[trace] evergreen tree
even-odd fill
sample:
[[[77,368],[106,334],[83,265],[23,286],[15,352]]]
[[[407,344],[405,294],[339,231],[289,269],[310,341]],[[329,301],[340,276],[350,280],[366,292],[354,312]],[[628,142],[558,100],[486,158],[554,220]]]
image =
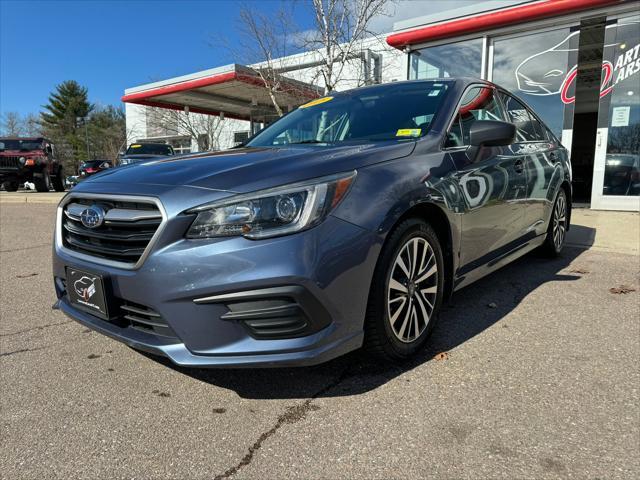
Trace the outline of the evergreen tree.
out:
[[[41,113],[43,127],[47,129],[55,129],[60,131],[64,135],[77,133],[78,125],[77,118],[82,117],[87,117],[93,109],[93,105],[89,103],[87,88],[83,87],[77,82],[73,80],[68,80],[56,86],[56,90],[49,95],[49,103],[44,106],[45,111]]]
[[[54,142],[65,166],[65,171],[70,172],[77,170],[78,163],[89,158],[86,142],[86,132],[82,124],[78,119],[88,117],[94,106],[89,102],[87,89],[74,80],[67,80],[56,86],[55,90],[50,94],[48,104],[43,106],[44,110],[40,115],[43,134]]]
[[[105,159],[115,162],[120,151],[125,146],[126,140],[126,118],[124,109],[110,105],[105,107],[97,106],[91,114],[88,129],[91,147],[91,156],[95,159]]]

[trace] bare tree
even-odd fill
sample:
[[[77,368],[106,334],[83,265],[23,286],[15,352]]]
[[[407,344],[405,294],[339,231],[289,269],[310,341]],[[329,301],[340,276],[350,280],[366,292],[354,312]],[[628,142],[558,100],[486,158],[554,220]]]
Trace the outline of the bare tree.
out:
[[[280,76],[277,71],[283,57],[287,56],[287,36],[290,30],[290,23],[283,10],[278,11],[273,18],[243,5],[240,12],[241,31],[243,35],[242,43],[247,53],[254,58],[254,62],[259,60],[261,64],[254,69],[262,81],[272,103],[278,115],[282,116],[284,112],[276,98],[276,93],[280,86]]]
[[[224,120],[219,116],[214,115],[196,114],[175,110],[154,107],[149,109],[147,113],[147,123],[149,128],[160,136],[188,136],[191,140],[197,142],[199,150],[216,150],[220,148],[220,138]]]
[[[389,0],[313,0],[316,29],[305,36],[302,41],[302,46],[306,49],[315,49],[322,59],[320,70],[326,93],[333,91],[338,83],[342,79],[347,65],[360,48],[362,41],[367,38],[376,35],[369,28],[371,21],[377,16],[386,14],[385,8]]]
[[[39,116],[35,114],[31,113],[24,118],[24,127],[25,135],[33,137],[42,136],[42,127],[40,123]]]
[[[282,104],[280,93],[286,93],[289,99],[293,98],[295,103],[302,103],[309,98],[309,91],[303,84],[283,75],[282,71],[288,70],[287,57],[295,52],[296,48],[295,42],[296,28],[292,21],[295,2],[283,2],[281,7],[277,11],[265,14],[247,5],[241,7],[239,17],[239,28],[240,36],[237,47],[228,46],[233,58],[249,65],[252,72],[258,77],[265,88],[268,98],[278,116],[284,115],[286,105]]]
[[[17,112],[6,112],[2,117],[1,127],[2,135],[5,136],[12,136],[17,137],[25,135],[25,124],[24,120],[21,115]]]

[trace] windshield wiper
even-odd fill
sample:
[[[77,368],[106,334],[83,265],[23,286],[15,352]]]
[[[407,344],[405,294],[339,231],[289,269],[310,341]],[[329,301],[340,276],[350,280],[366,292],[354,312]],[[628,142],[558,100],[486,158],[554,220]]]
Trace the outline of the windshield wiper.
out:
[[[289,145],[296,144],[320,144],[329,143],[325,141],[321,141],[314,139],[310,139],[308,140],[304,140],[296,142],[289,142]]]

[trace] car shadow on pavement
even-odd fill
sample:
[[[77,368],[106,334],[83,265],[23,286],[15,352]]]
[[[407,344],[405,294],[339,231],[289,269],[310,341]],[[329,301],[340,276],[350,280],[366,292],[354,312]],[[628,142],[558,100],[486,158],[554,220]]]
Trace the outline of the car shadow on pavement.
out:
[[[354,352],[318,366],[293,368],[257,369],[189,369],[178,367],[159,357],[146,356],[190,377],[209,384],[234,391],[242,398],[257,399],[294,399],[348,396],[366,393],[427,362],[436,361],[436,355],[452,350],[490,328],[494,328],[533,291],[543,284],[550,282],[574,281],[582,277],[566,270],[569,265],[583,253],[583,249],[566,247],[561,256],[555,259],[542,258],[534,253],[527,255],[502,269],[455,293],[450,302],[443,307],[440,318],[426,347],[416,358],[401,364],[385,364],[370,358],[361,351]],[[535,321],[534,317],[523,321]]]

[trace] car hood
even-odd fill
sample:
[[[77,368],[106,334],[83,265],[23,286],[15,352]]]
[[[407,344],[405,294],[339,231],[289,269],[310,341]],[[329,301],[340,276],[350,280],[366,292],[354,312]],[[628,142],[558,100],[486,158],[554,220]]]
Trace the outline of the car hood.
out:
[[[0,156],[44,156],[45,154],[43,150],[39,149],[33,150],[0,150]]]
[[[300,145],[283,147],[260,148],[248,147],[216,152],[176,157],[167,157],[154,161],[149,161],[104,171],[83,183],[150,184],[172,186],[187,186],[243,193],[355,169],[371,164],[408,156],[415,148],[415,141],[392,141],[380,143],[353,144],[333,147]]]

